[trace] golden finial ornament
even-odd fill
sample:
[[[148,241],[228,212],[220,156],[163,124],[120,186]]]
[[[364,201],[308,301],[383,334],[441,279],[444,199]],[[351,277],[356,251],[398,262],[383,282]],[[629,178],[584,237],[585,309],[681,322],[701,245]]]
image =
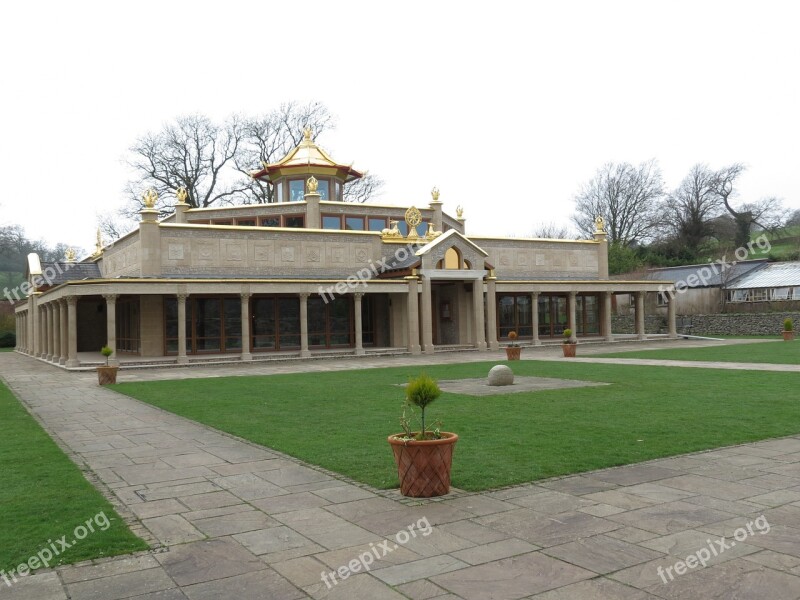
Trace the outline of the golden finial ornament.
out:
[[[313,133],[311,127],[307,125],[303,130],[304,140],[307,141],[311,141],[312,139],[312,135]]]
[[[307,179],[307,183],[306,181],[307,194],[317,194],[318,182],[313,175]]]
[[[460,205],[458,205],[456,209],[456,215],[458,219],[462,219],[464,210],[462,206]]]
[[[70,263],[74,263],[76,260],[76,251],[72,248],[67,248],[65,251],[65,258],[66,262]]]
[[[431,194],[433,202],[438,202],[440,193],[439,189],[435,186],[431,189]]]
[[[604,220],[602,216],[597,216],[595,219],[595,233],[601,234],[606,233],[605,228]]]
[[[149,188],[143,195],[143,202],[146,209],[150,210],[154,209],[156,203],[158,199],[158,194],[153,188]]]
[[[185,204],[188,197],[188,192],[185,186],[181,186],[176,193],[176,197],[179,204]]]
[[[100,228],[98,228],[96,234],[96,246],[94,256],[98,256],[102,254],[103,248],[102,236]]]

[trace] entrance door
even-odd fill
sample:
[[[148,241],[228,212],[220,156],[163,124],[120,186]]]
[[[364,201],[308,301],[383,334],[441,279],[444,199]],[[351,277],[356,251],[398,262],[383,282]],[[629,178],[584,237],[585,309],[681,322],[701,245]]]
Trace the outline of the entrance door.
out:
[[[561,337],[568,324],[567,297],[558,295],[540,295],[539,300],[539,337]]]

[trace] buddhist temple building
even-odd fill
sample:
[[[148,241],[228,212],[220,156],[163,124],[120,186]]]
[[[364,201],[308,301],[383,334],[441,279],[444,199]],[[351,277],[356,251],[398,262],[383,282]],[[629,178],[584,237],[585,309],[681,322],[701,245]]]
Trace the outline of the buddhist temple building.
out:
[[[663,281],[621,281],[608,279],[608,244],[601,217],[592,240],[535,239],[471,235],[461,207],[446,213],[437,188],[418,206],[343,202],[345,186],[363,175],[351,166],[338,163],[313,141],[307,129],[303,141],[284,158],[251,174],[273,190],[273,203],[206,208],[190,207],[185,189],[176,190],[174,213],[159,220],[155,192],[147,191],[138,229],[108,244],[98,238],[95,254],[79,262],[72,254],[55,263],[42,263],[36,254],[29,256],[27,295],[16,304],[17,351],[70,369],[89,368],[101,363],[100,347],[108,345],[114,350],[110,364],[157,365],[220,361],[246,361],[340,353],[353,354],[429,353],[454,349],[497,350],[514,330],[524,345],[561,341],[564,329],[572,329],[573,338],[615,340],[611,327],[613,294],[632,294],[636,301],[636,337],[644,338],[645,295],[665,291]],[[675,335],[674,303],[669,303],[669,335]]]

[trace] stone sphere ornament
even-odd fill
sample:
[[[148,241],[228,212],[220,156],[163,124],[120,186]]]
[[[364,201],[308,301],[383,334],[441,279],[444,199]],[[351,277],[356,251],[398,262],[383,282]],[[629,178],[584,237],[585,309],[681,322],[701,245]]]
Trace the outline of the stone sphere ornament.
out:
[[[496,365],[489,371],[488,378],[488,386],[503,386],[512,385],[514,381],[514,375],[512,370],[506,365]]]

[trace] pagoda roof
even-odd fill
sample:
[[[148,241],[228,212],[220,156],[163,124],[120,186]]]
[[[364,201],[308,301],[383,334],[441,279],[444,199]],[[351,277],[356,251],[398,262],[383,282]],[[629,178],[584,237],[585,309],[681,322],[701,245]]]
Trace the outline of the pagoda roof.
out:
[[[361,178],[364,174],[347,165],[339,164],[326,152],[313,141],[311,128],[306,127],[304,131],[304,138],[298,145],[279,161],[270,164],[262,163],[263,167],[261,170],[252,172],[251,176],[255,179],[265,179],[272,180],[283,174],[294,172],[310,173],[316,168],[336,169],[346,182]]]

